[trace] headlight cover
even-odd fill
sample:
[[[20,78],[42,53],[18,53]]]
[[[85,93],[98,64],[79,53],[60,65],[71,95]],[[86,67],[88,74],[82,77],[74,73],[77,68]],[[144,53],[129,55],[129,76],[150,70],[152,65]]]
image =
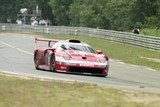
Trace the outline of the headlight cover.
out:
[[[70,60],[71,57],[67,54],[64,54],[63,57],[65,60]]]
[[[100,57],[102,58],[99,58],[99,62],[101,63],[105,63],[107,61],[104,57]]]

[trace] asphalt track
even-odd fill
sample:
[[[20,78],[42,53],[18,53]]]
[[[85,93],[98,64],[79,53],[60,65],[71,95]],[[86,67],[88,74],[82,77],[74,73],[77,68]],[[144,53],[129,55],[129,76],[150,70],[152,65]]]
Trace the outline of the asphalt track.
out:
[[[91,83],[108,87],[113,87],[127,89],[133,89],[137,90],[153,92],[160,93],[160,71],[155,71],[146,67],[136,66],[128,64],[115,60],[110,60],[110,69],[108,77],[102,77],[90,76],[80,75],[68,74],[51,72],[36,70],[35,71],[33,60],[33,52],[35,45],[34,40],[34,36],[26,34],[17,34],[1,33],[0,36],[0,72],[2,72],[19,75],[26,76],[36,77],[40,78],[57,80],[74,81]]]

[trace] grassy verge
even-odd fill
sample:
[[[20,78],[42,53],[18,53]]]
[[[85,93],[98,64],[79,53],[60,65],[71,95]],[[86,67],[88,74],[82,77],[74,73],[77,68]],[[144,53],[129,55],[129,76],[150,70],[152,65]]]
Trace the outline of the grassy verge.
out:
[[[158,107],[160,104],[160,95],[156,94],[145,93],[130,91],[125,91],[114,89],[109,88],[105,88],[94,85],[82,83],[78,83],[76,82],[70,83],[54,81],[40,81],[35,79],[31,79],[27,80],[19,78],[13,77],[7,77],[3,75],[0,75],[0,107]]]
[[[141,29],[141,33],[140,31],[141,34],[153,36],[160,37],[160,29],[155,29],[157,28],[152,29],[148,28]]]
[[[84,36],[80,36],[62,35],[42,35],[42,36],[47,38],[64,39],[78,39],[88,43],[89,44],[96,50],[99,49],[103,51],[105,53],[111,58],[113,59],[117,59],[123,61],[123,62],[132,64],[144,66],[152,68],[158,70],[160,70],[160,51],[155,51],[140,47],[133,46],[125,44],[114,42],[106,40],[100,39],[89,37]]]

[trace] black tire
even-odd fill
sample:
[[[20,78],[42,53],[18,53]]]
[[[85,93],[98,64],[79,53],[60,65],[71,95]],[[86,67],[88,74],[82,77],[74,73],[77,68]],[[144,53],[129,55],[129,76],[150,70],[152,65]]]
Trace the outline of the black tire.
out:
[[[37,51],[34,56],[34,59],[35,67],[38,71],[39,69],[39,61],[37,57]]]
[[[100,77],[107,77],[107,75],[103,75]]]
[[[50,62],[50,71],[54,72],[55,70],[55,55],[53,55],[55,54],[51,55]]]

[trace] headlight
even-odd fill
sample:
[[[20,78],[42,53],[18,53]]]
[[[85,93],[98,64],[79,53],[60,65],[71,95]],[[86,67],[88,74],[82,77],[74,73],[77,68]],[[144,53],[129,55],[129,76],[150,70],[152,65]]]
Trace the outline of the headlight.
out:
[[[104,58],[99,58],[99,62],[104,63],[106,62],[106,59]]]
[[[69,55],[65,54],[64,53],[63,58],[66,60],[70,60],[71,57]]]

